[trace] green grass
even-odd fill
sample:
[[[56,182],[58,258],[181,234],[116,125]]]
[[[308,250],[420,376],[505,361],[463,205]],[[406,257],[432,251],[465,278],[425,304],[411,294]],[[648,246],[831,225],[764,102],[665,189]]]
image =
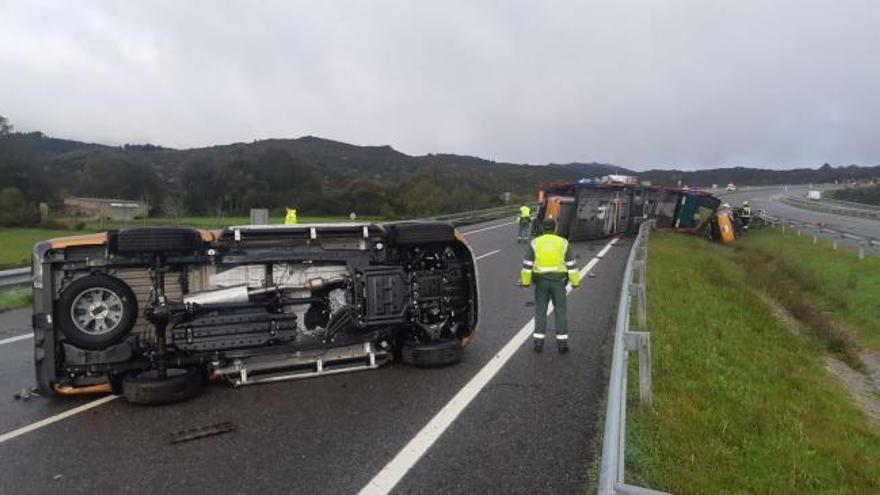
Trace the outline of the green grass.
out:
[[[81,234],[86,232],[73,230],[57,230],[14,228],[0,228],[0,269],[16,268],[30,265],[31,259],[31,250],[34,243],[51,238]]]
[[[627,482],[678,493],[880,493],[880,437],[843,389],[823,368],[822,350],[811,337],[795,335],[775,318],[770,308],[754,295],[749,271],[741,263],[747,254],[766,247],[782,254],[789,241],[772,233],[754,232],[735,249],[712,244],[695,237],[661,233],[652,237],[648,265],[649,325],[652,335],[654,407],[641,407],[631,401],[627,425]],[[630,397],[637,391],[637,380],[631,380]]]
[[[0,228],[0,269],[16,268],[29,265],[31,248],[36,242],[53,238],[78,235],[87,233],[113,229],[130,228],[142,226],[172,225],[188,226],[207,229],[219,228],[235,225],[245,225],[249,223],[249,217],[225,217],[221,218],[199,217],[181,217],[180,219],[170,218],[154,218],[124,222],[108,221],[103,223],[97,222],[86,224],[84,229],[55,230],[23,228]],[[300,216],[299,223],[327,223],[346,222],[350,221],[348,217],[316,216]],[[381,217],[358,217],[356,221],[382,221]],[[283,224],[283,217],[270,218],[270,224]]]
[[[789,283],[784,292],[792,293],[798,288],[797,295],[820,315],[826,319],[842,322],[845,326],[855,331],[854,337],[859,346],[880,350],[880,305],[877,300],[880,293],[880,256],[868,255],[862,260],[858,259],[857,251],[841,246],[835,252],[829,242],[820,238],[814,245],[811,236],[805,234],[800,236],[789,231],[783,236],[779,231],[767,229],[753,232],[743,244],[740,254],[751,259],[756,273],[772,273],[774,266],[783,273],[779,278],[788,279]]]
[[[0,290],[0,312],[19,308],[27,306],[32,302],[32,291],[28,287],[23,289],[14,289]]]

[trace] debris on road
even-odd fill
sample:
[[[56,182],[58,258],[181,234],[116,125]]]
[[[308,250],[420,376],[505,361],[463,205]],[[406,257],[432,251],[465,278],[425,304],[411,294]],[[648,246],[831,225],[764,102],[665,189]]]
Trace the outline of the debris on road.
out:
[[[173,433],[169,435],[169,442],[172,444],[181,443],[230,432],[237,430],[237,426],[230,422],[222,422],[216,424],[188,429]]]
[[[33,397],[38,397],[41,395],[37,392],[35,387],[26,387],[21,389],[21,391],[14,394],[14,400],[22,400],[26,401]]]

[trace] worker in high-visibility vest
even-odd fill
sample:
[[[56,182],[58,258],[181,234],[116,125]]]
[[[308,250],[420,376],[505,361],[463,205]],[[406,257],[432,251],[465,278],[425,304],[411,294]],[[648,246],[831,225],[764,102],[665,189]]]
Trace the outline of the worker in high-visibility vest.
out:
[[[285,225],[293,225],[297,224],[297,213],[296,209],[292,208],[286,208],[286,214],[284,222]]]
[[[520,207],[520,210],[518,218],[519,231],[518,236],[518,242],[528,242],[530,237],[531,223],[531,211],[530,206],[524,205]]]
[[[752,214],[752,211],[748,201],[744,201],[741,208],[740,217],[744,229],[748,230],[749,225]]]
[[[527,248],[521,272],[521,285],[528,288],[534,280],[535,288],[535,321],[533,337],[533,345],[536,352],[542,352],[546,336],[547,305],[551,300],[554,307],[556,327],[556,336],[559,353],[565,353],[569,350],[568,339],[566,287],[569,282],[575,290],[580,286],[580,274],[577,268],[573,253],[566,239],[553,233],[557,224],[553,218],[547,217],[542,222],[544,234],[534,239]]]

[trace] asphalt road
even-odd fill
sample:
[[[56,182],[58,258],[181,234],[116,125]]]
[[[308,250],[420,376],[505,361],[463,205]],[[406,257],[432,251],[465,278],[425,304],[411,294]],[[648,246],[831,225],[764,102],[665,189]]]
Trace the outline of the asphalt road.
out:
[[[501,221],[463,228],[478,257],[482,313],[477,335],[460,365],[427,371],[393,363],[377,370],[233,389],[217,384],[197,399],[164,407],[138,407],[116,399],[4,441],[3,435],[96,400],[36,398],[26,401],[12,399],[14,392],[33,383],[30,338],[0,344],[0,493],[119,493],[358,493],[399,454],[439,412],[489,363],[500,364],[498,354],[532,319],[531,292],[515,286],[523,254],[512,223]],[[611,330],[630,241],[622,238],[593,268],[595,277],[585,278],[582,290],[571,293],[569,307],[571,353],[559,356],[551,344],[543,354],[534,354],[528,343],[520,347],[441,434],[428,437],[425,454],[400,475],[394,493],[569,493],[582,491],[592,459],[590,446],[595,436],[597,407],[605,388],[601,350]],[[168,444],[169,433],[227,421],[237,425],[235,432],[174,445]],[[609,240],[575,244],[579,267],[591,260]],[[22,332],[0,333],[1,342]]]

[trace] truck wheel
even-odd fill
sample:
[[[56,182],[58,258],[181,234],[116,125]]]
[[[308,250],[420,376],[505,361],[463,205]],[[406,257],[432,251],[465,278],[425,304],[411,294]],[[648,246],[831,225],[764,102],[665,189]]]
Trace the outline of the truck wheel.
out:
[[[111,251],[117,253],[190,253],[199,251],[202,246],[201,234],[197,230],[189,228],[165,227],[146,227],[121,230],[112,235],[109,243]]]
[[[58,306],[58,326],[71,343],[82,349],[99,350],[121,342],[129,333],[136,319],[137,313],[137,301],[130,287],[119,279],[106,275],[89,275],[76,280],[69,285],[61,294]]]
[[[432,343],[408,342],[403,343],[401,347],[401,358],[404,363],[420,367],[437,367],[449,365],[457,363],[462,359],[463,350],[459,341],[452,339]]]
[[[455,229],[450,223],[435,222],[433,223],[410,223],[394,224],[389,227],[389,239],[394,243],[399,245],[444,242],[451,242],[455,240]]]
[[[170,368],[166,370],[167,379],[159,379],[157,370],[148,370],[135,375],[126,376],[123,381],[123,392],[128,402],[136,404],[149,405],[167,404],[184,400],[200,394],[204,386],[204,375],[196,368]]]

